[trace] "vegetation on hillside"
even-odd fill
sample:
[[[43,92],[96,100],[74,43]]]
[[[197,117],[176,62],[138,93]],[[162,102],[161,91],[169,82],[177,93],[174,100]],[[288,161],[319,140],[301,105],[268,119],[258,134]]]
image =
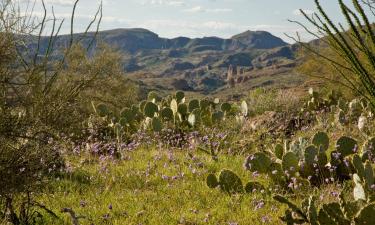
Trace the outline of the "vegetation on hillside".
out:
[[[147,93],[136,83],[127,79],[123,71],[121,53],[104,44],[93,51],[73,35],[75,9],[79,1],[75,1],[71,21],[72,31],[70,42],[62,57],[54,57],[54,42],[59,31],[58,21],[53,19],[48,48],[23,48],[30,39],[40,39],[47,24],[46,14],[41,23],[22,17],[17,9],[17,4],[9,0],[0,0],[0,143],[0,223],[9,224],[255,224],[271,224],[356,225],[375,224],[375,177],[374,173],[375,155],[375,127],[373,86],[374,27],[370,24],[362,7],[373,9],[373,3],[353,1],[356,11],[352,11],[340,0],[339,4],[350,26],[350,31],[338,32],[316,0],[321,17],[307,18],[328,35],[324,40],[329,48],[312,52],[330,62],[336,70],[330,70],[311,59],[307,61],[301,71],[311,71],[311,65],[319,65],[322,72],[335,74],[324,79],[334,80],[353,90],[352,94],[342,93],[341,88],[318,90],[311,88],[303,95],[292,89],[254,89],[241,100],[191,96],[181,90],[164,94],[153,91]],[[87,30],[95,23],[100,24],[102,5]],[[312,45],[300,43],[308,49]]]

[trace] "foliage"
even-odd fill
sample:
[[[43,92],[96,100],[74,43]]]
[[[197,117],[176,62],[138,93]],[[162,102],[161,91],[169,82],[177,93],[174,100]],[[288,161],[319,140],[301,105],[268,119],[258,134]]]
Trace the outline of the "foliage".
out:
[[[110,110],[105,104],[101,103],[94,105],[94,109],[97,115],[107,122],[109,127],[113,128],[116,134],[118,128],[120,136],[116,139],[120,141],[130,135],[143,130],[147,131],[160,132],[164,130],[171,129],[180,133],[188,132],[193,130],[198,131],[207,128],[213,127],[217,124],[230,118],[237,117],[239,123],[243,123],[244,119],[248,113],[248,106],[244,100],[241,104],[241,112],[237,114],[236,109],[237,107],[232,104],[225,102],[221,103],[219,99],[212,100],[206,99],[193,99],[187,102],[184,92],[178,90],[174,95],[170,95],[164,98],[159,97],[155,92],[149,92],[147,101],[142,101],[138,104],[133,104],[132,106],[123,108],[119,114]]]
[[[353,0],[354,11],[341,0],[337,1],[346,20],[349,30],[345,30],[342,24],[337,25],[332,21],[318,0],[314,0],[319,12],[310,16],[306,14],[302,9],[301,12],[312,26],[319,30],[314,33],[301,23],[297,22],[304,27],[306,31],[314,36],[330,48],[336,57],[331,57],[320,52],[310,45],[301,42],[297,40],[301,45],[316,56],[329,62],[339,75],[339,79],[332,80],[348,88],[357,94],[368,100],[372,108],[374,108],[375,91],[374,77],[375,63],[374,56],[375,42],[374,27],[371,23],[368,15],[367,9],[369,9],[371,15],[373,3],[360,2],[359,0]]]

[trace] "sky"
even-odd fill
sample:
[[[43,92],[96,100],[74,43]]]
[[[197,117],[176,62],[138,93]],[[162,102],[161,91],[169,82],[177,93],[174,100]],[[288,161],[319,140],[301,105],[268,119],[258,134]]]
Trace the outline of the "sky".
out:
[[[299,9],[303,9],[308,13],[313,13],[316,9],[313,0],[103,0],[103,19],[99,30],[106,30],[120,28],[146,28],[156,33],[161,37],[172,38],[181,36],[192,37],[196,37],[215,36],[225,38],[229,38],[234,35],[249,30],[265,30],[283,39],[288,42],[294,42],[284,34],[293,35],[298,31],[304,39],[308,40],[312,38],[305,33],[301,27],[296,24],[289,22],[287,19],[307,22],[299,12]],[[78,32],[83,31],[86,26],[94,15],[100,3],[100,0],[80,0],[77,9],[74,31]],[[49,14],[53,5],[55,13],[58,18],[69,18],[74,0],[45,0]],[[338,5],[336,0],[320,0],[323,6],[335,21],[343,21]],[[34,9],[35,15],[42,15],[41,0],[30,0],[31,2],[36,1]],[[69,33],[68,20],[62,30],[63,33]],[[24,10],[26,10],[27,0],[20,0]]]

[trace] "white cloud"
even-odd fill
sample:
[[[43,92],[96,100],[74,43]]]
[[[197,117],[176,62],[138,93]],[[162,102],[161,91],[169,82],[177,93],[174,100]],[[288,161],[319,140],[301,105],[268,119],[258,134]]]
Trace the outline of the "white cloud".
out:
[[[303,12],[307,15],[313,15],[315,12],[313,10],[307,9],[302,9]],[[300,10],[301,9],[297,9],[293,11],[293,14],[297,16],[299,16],[303,15]]]
[[[174,6],[178,6],[185,5],[185,2],[182,0],[145,0],[147,1],[143,1],[142,4],[145,5],[149,4],[154,5],[163,5]]]
[[[184,12],[195,13],[204,12],[213,13],[217,13],[232,12],[233,10],[229,8],[219,8],[207,9],[201,6],[197,6],[187,9],[183,10]]]

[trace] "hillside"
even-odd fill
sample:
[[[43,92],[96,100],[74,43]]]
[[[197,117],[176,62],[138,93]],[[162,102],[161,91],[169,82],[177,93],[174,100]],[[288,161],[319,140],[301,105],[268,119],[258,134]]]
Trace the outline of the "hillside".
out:
[[[280,85],[290,85],[295,86],[300,84],[300,79],[295,79],[292,71],[297,62],[295,55],[296,47],[286,43],[281,39],[265,31],[246,31],[227,39],[216,37],[189,38],[185,37],[180,37],[169,39],[161,37],[157,34],[145,29],[136,28],[132,29],[118,29],[98,32],[94,46],[105,43],[121,52],[124,56],[123,61],[124,69],[130,78],[142,83],[150,90],[168,91],[181,90],[203,94],[225,94],[228,90],[227,76],[229,67],[232,66],[239,72],[235,82],[241,85],[245,91],[255,87],[271,85],[284,80]],[[63,35],[58,37],[56,44],[59,48],[66,46],[71,35]],[[93,33],[89,33],[85,38],[80,34],[75,34],[74,40],[82,39],[83,45],[88,46]],[[48,40],[46,36],[42,41],[41,52],[45,51],[48,45]],[[260,77],[262,82],[251,83],[254,77]],[[277,74],[287,75],[288,79],[278,79]],[[35,42],[30,46],[35,47]]]

